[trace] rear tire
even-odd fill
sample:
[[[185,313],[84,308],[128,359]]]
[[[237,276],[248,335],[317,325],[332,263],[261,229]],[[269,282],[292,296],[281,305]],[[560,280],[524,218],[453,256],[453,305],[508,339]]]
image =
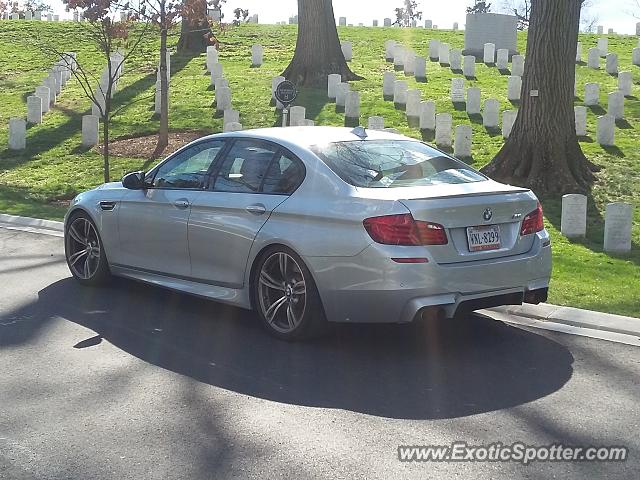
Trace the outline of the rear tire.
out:
[[[252,286],[253,305],[257,311],[263,326],[269,333],[278,338],[289,341],[312,338],[319,336],[326,331],[327,324],[319,294],[311,273],[299,256],[289,248],[282,246],[268,248],[261,256],[256,265]]]
[[[95,286],[105,284],[111,276],[103,244],[95,224],[89,216],[83,212],[71,214],[65,230],[65,255],[69,269],[73,277],[80,283],[84,285]]]

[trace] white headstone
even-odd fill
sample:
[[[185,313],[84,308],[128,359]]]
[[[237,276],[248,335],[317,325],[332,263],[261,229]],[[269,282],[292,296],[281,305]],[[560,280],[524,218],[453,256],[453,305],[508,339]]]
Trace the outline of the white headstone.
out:
[[[413,76],[415,72],[416,54],[412,51],[408,51],[405,56],[403,68],[406,76]]]
[[[435,142],[437,146],[444,147],[450,147],[452,143],[451,133],[452,127],[452,115],[448,113],[440,113],[436,115],[435,123],[436,121],[435,130]]]
[[[257,67],[261,66],[263,62],[263,58],[264,50],[261,44],[255,44],[251,46],[252,56],[252,66]]]
[[[420,126],[419,124],[421,130],[434,130],[435,128],[436,106],[435,102],[431,101],[421,101],[420,122]]]
[[[496,61],[496,67],[500,70],[504,70],[508,69],[509,50],[507,49],[499,49],[497,50]]]
[[[242,124],[238,122],[228,122],[230,123],[225,123],[223,127],[223,132],[230,132],[241,131],[243,128]]]
[[[586,195],[576,194],[567,194],[562,196],[561,221],[561,234],[568,238],[573,238],[584,237],[586,233],[587,199]]]
[[[289,126],[302,126],[306,116],[306,108],[301,106],[294,106],[289,109]]]
[[[345,101],[345,117],[351,119],[360,118],[360,96],[359,92],[355,91],[350,91],[347,95]]]
[[[279,84],[285,81],[285,77],[281,76],[277,76],[272,78],[271,90],[272,94],[272,99],[275,100],[275,92]],[[282,110],[283,106],[278,100],[277,102],[277,108]]]
[[[514,75],[508,77],[507,96],[508,100],[513,101],[519,101],[521,98],[522,82],[522,78],[519,76],[512,76]]]
[[[25,13],[25,20],[32,20],[32,17],[33,15],[31,11],[27,10]]]
[[[509,138],[511,132],[515,121],[517,116],[517,111],[513,110],[507,110],[503,112],[502,119],[502,135],[504,139]]]
[[[229,87],[228,80],[222,77],[216,79],[214,85],[214,89],[218,89],[222,87]]]
[[[631,236],[633,212],[631,203],[609,203],[606,208],[605,217],[604,251],[610,253],[628,253],[631,249]]]
[[[606,114],[597,118],[596,133],[597,143],[604,146],[611,146],[615,145],[615,118],[608,114]]]
[[[215,80],[219,78],[223,78],[223,65],[220,63],[215,63],[211,65],[211,76],[210,74],[211,81],[211,85],[215,85]]]
[[[438,55],[439,63],[447,65],[449,65],[450,61],[450,48],[449,44],[445,43],[440,43],[439,47],[439,51]]]
[[[598,83],[586,83],[584,88],[585,90],[584,98],[584,102],[586,106],[595,106],[599,104],[600,87]]]
[[[42,121],[42,99],[39,97],[34,95],[27,97],[27,122],[33,124],[40,124]]]
[[[378,27],[379,25],[379,21],[376,19],[375,18],[372,22],[372,26],[374,27]]]
[[[483,113],[483,126],[487,128],[497,128],[499,124],[499,110],[500,104],[497,99],[490,98],[485,101]]]
[[[597,48],[599,51],[601,57],[605,57],[608,53],[608,39],[606,38],[599,38],[597,41]]]
[[[310,119],[304,119],[302,125],[302,126],[309,127],[315,126],[315,121]]]
[[[346,17],[339,17],[339,26],[345,26],[347,25],[347,21]]]
[[[597,48],[591,48],[588,51],[587,67],[594,69],[599,69],[600,55],[600,50]]]
[[[84,115],[82,118],[82,145],[86,147],[90,147],[94,146],[98,144],[99,124],[99,117],[94,115]]]
[[[404,61],[407,49],[403,46],[399,44],[395,44],[393,51],[393,61],[395,69],[402,69],[404,65]]]
[[[600,35],[604,33],[604,27],[602,26],[597,26],[597,34]]]
[[[518,76],[522,77],[523,73],[524,73],[525,57],[521,55],[514,55],[512,58],[512,63],[511,74],[514,76]]]
[[[35,95],[41,98],[42,102],[42,112],[45,113],[49,111],[50,107],[50,98],[49,100],[50,91],[48,87],[44,86],[38,86],[35,90]]]
[[[459,26],[458,22],[454,22],[453,25],[453,30],[456,31],[458,30]]]
[[[574,111],[576,134],[578,136],[587,136],[587,107],[583,106],[574,106]]]
[[[475,57],[470,55],[463,56],[463,75],[468,78],[472,78],[475,77]]]
[[[450,95],[452,103],[461,103],[465,101],[465,80],[462,78],[451,78],[451,88]]]
[[[428,45],[429,56],[430,60],[435,61],[439,59],[440,45],[440,41],[436,39],[430,39]]]
[[[576,49],[576,54],[575,59],[576,63],[578,63],[582,61],[582,46],[581,42],[577,42]]]
[[[415,70],[414,74],[417,81],[425,81],[427,77],[426,74],[426,57],[416,56],[415,59]]]
[[[390,18],[384,18],[384,19],[383,23],[384,27],[391,27],[392,22]]]
[[[346,41],[342,41],[341,44],[341,49],[344,57],[347,62],[353,61],[352,60],[352,55],[353,57],[352,48],[352,42]]]
[[[385,44],[385,57],[386,61],[393,61],[394,55],[394,50],[397,42],[394,40],[386,40],[384,46]]]
[[[408,85],[406,81],[400,80],[396,80],[394,83],[394,104],[405,105],[407,100],[407,95]]]
[[[612,53],[608,53],[606,57],[606,61],[605,68],[606,72],[611,75],[614,75],[618,73],[618,58],[617,54]]]
[[[217,50],[215,46],[207,46],[206,55],[206,61],[207,71],[211,72],[212,70],[213,65],[219,62],[219,55]]]
[[[483,60],[485,64],[494,64],[495,62],[495,44],[491,43],[485,43],[484,46]]]
[[[42,11],[38,10],[36,10],[34,14],[34,19],[38,21],[41,21],[42,19]]]
[[[51,13],[47,13],[47,21],[49,22],[53,21],[53,14]]]
[[[19,20],[20,18],[19,13],[12,13],[11,15],[11,19],[14,20]]]
[[[335,99],[336,95],[337,85],[341,83],[341,75],[339,74],[329,74],[328,77],[328,88],[327,90],[329,99]]]
[[[228,109],[224,111],[223,118],[223,125],[234,122],[239,122],[239,111],[231,109]]]
[[[432,20],[428,19],[426,19],[424,23],[424,28],[429,29],[431,29],[433,25]]]
[[[451,70],[458,71],[462,69],[462,51],[459,49],[451,49],[450,54],[450,66]]]
[[[618,75],[618,89],[622,92],[624,96],[631,96],[632,94],[633,79],[632,72],[628,71],[621,71]]]
[[[421,93],[420,89],[413,89],[407,91],[406,109],[406,113],[407,117],[412,118],[418,118],[420,115]]]
[[[105,109],[105,93],[99,85],[94,92],[94,100],[91,105],[92,109],[92,115],[101,119]],[[159,105],[159,99],[160,83],[156,81],[156,106]],[[157,106],[156,109],[156,113],[159,113],[159,107]]]
[[[21,118],[10,118],[9,123],[9,135],[8,148],[11,150],[22,150],[26,148],[26,123],[25,119]]]
[[[383,77],[383,94],[386,98],[394,95],[394,84],[396,80],[394,72],[384,72]]]
[[[636,48],[635,47],[632,51],[632,61],[633,65],[640,66],[640,47]]]
[[[469,115],[475,115],[480,114],[481,110],[481,89],[477,87],[467,88],[466,111]]]
[[[636,36],[640,36],[640,22],[637,22],[636,25]]]
[[[56,101],[56,96],[55,81],[53,77],[49,76],[43,80],[43,85],[48,88],[49,88],[49,105],[51,106],[55,105]]]
[[[232,109],[232,98],[231,89],[228,87],[221,87],[216,90],[215,94],[216,104],[216,112],[223,112],[228,109]]]
[[[472,137],[472,127],[468,125],[458,125],[455,129],[454,152],[454,156],[461,158],[466,158],[471,157]]]
[[[350,86],[347,82],[342,82],[337,86],[336,95],[336,106],[345,107],[346,97],[350,90]]]
[[[608,104],[607,113],[612,116],[617,120],[624,118],[624,96],[622,92],[618,90],[619,91],[612,92],[608,94]]]
[[[380,116],[371,116],[368,120],[368,129],[375,130],[384,130],[384,117]]]

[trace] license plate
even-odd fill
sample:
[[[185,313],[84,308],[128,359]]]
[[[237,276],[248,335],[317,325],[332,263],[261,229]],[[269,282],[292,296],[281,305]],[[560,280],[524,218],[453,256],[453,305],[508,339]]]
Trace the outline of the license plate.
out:
[[[481,226],[467,227],[467,235],[469,248],[470,252],[492,250],[499,249],[501,245],[500,240],[500,230],[498,225],[490,225],[486,226]]]

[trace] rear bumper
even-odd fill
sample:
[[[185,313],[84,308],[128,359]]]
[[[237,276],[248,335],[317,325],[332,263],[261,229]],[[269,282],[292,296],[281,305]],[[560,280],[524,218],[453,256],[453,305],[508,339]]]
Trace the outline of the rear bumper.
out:
[[[452,317],[458,313],[507,304],[536,303],[545,299],[551,272],[551,250],[546,232],[538,232],[530,251],[524,254],[488,260],[442,265],[433,262],[417,264],[399,264],[392,261],[391,257],[398,257],[398,247],[373,244],[355,257],[306,257],[305,261],[314,274],[328,320],[334,322],[406,323],[413,321],[420,312],[429,307],[440,307],[445,316]],[[408,256],[428,256],[427,250],[421,252],[411,251]]]

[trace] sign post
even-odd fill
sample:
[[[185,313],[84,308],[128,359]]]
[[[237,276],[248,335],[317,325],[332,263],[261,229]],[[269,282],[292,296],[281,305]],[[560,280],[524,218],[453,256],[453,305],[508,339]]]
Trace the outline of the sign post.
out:
[[[287,126],[287,120],[289,111],[289,107],[293,102],[297,96],[297,89],[295,85],[291,81],[285,80],[278,85],[276,89],[275,94],[276,100],[280,102],[283,106],[282,124],[283,128]]]

